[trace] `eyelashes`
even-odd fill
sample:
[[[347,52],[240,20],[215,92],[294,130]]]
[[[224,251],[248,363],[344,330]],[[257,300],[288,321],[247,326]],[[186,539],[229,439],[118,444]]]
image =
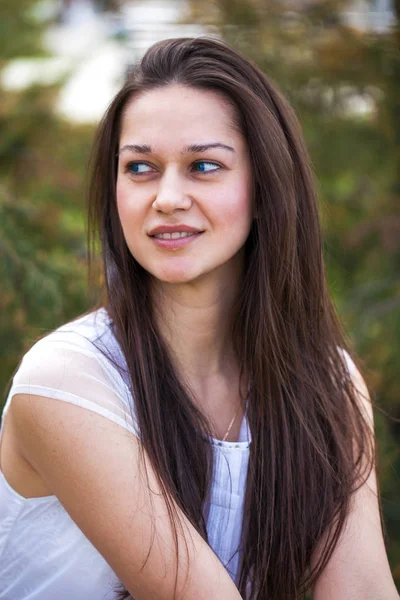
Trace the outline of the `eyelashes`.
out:
[[[152,172],[151,167],[148,163],[141,161],[130,161],[125,168],[125,172],[135,176],[139,176],[145,175]],[[192,168],[201,165],[205,165],[215,167],[210,169],[209,168],[205,168],[198,170],[194,170],[194,172],[202,174],[205,173],[214,173],[218,171],[222,168],[220,164],[210,161],[197,161],[192,164]],[[140,171],[134,169],[138,168],[138,169],[142,166],[149,167],[151,170]]]

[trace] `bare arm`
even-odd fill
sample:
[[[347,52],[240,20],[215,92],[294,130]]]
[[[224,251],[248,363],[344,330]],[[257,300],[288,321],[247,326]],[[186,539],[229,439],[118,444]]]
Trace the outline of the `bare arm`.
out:
[[[179,537],[179,562],[176,558],[173,534],[167,514],[167,509],[149,461],[146,457],[152,503],[145,478],[139,469],[139,439],[118,425],[97,414],[74,405],[44,397],[17,394],[13,397],[10,413],[19,437],[20,451],[58,498],[76,524],[102,555],[136,600],[172,600],[177,566],[178,570],[177,599],[208,600],[214,599],[239,600],[241,597],[234,583],[214,552],[201,537],[178,507],[178,515],[186,527],[185,532],[188,543],[189,562],[187,562],[184,541]],[[188,569],[189,576],[182,593]],[[147,557],[146,565],[140,570]]]
[[[352,508],[347,520],[345,528],[330,560],[316,583],[313,593],[313,600],[400,600],[395,587],[386,553],[380,520],[377,493],[377,481],[374,467],[367,481],[355,492]],[[367,388],[357,368],[352,380],[357,390],[360,403],[364,410],[365,417],[373,432],[373,413]],[[313,560],[317,561],[318,551]]]

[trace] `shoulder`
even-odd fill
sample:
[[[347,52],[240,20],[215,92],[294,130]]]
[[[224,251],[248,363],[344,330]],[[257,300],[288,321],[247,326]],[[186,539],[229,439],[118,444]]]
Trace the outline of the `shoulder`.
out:
[[[31,346],[23,355],[13,375],[10,395],[16,392],[38,393],[38,387],[47,388],[56,390],[66,384],[66,376],[70,377],[82,371],[91,363],[97,362],[96,356],[91,341],[93,337],[93,332],[90,326],[90,315],[89,315],[67,323],[44,335]]]
[[[97,340],[101,339],[105,335],[109,328],[110,320],[105,309],[101,308],[81,315],[61,325],[55,329],[47,333],[37,340],[25,354],[23,358],[39,353],[51,347],[68,347],[75,350],[88,351],[95,351]]]
[[[35,342],[31,346],[23,355],[15,371],[13,379],[14,383],[31,377],[36,380],[38,376],[47,378],[78,367],[81,371],[86,366],[84,357],[88,357],[86,362],[95,361],[102,362],[105,357],[102,349],[104,337],[110,332],[108,315],[103,308],[83,315],[58,327],[52,331],[47,333]]]
[[[29,398],[30,409],[39,412],[47,405],[55,411],[68,410],[54,404],[53,400],[59,400],[88,410],[80,416],[83,420],[91,417],[86,412],[95,412],[138,435],[138,427],[133,399],[129,389],[118,368],[120,361],[113,343],[114,339],[105,316],[97,312],[79,318],[62,326],[38,340],[24,355],[13,377],[5,408],[7,412],[12,400],[13,410],[24,410]],[[37,401],[39,396],[49,398],[50,402]],[[41,413],[39,418],[45,418]]]

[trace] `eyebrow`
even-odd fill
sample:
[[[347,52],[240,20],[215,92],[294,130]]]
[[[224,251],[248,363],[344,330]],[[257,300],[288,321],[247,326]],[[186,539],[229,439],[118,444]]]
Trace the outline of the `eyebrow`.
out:
[[[180,154],[193,153],[200,153],[205,152],[211,149],[218,148],[227,150],[231,152],[235,152],[234,148],[228,145],[218,142],[212,142],[214,143],[200,144],[192,144],[184,147]],[[152,153],[151,146],[145,144],[141,145],[133,144],[127,144],[122,147],[117,154],[118,157],[124,150],[130,150],[137,153],[142,154],[148,154]]]

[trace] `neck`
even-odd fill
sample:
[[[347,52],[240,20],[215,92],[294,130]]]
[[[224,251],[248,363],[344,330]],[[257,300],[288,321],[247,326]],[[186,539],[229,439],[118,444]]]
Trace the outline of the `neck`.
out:
[[[189,283],[175,284],[153,281],[152,296],[157,327],[167,343],[177,367],[183,379],[196,387],[203,387],[219,378],[230,378],[236,369],[236,361],[233,350],[231,330],[234,316],[234,307],[239,291],[240,277],[234,273],[225,271],[225,276],[221,277],[214,274]]]

